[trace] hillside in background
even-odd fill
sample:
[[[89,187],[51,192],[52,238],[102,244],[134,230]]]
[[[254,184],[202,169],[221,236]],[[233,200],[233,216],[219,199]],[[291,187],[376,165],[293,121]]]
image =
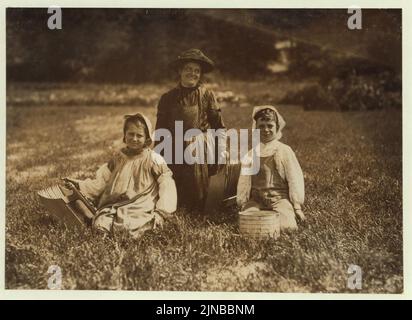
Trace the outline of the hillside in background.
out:
[[[7,76],[9,80],[26,81],[75,81],[80,80],[96,82],[137,82],[157,81],[172,77],[167,66],[176,55],[187,48],[196,47],[202,49],[214,60],[221,75],[241,79],[269,75],[268,64],[279,59],[279,51],[274,47],[278,41],[291,40],[295,43],[289,69],[307,77],[309,72],[322,74],[328,68],[335,72],[336,61],[343,62],[344,69],[349,70],[346,63],[353,64],[354,59],[360,64],[376,70],[381,67],[399,72],[401,64],[401,21],[400,10],[363,10],[363,30],[351,30],[347,28],[348,10],[301,10],[297,9],[259,10],[209,10],[161,9],[63,9],[63,30],[48,30],[47,25],[48,14],[46,9],[8,8],[7,13]]]
[[[170,68],[170,62],[182,51],[193,47],[201,49],[216,62],[217,70],[210,75],[208,81],[215,84],[224,81],[264,82],[263,86],[268,88],[269,95],[255,99],[256,92],[246,92],[251,104],[260,101],[269,103],[300,104],[306,109],[318,109],[365,110],[401,106],[402,35],[401,10],[362,10],[362,30],[350,30],[347,25],[349,15],[347,10],[313,9],[242,10],[146,9],[62,9],[63,30],[48,30],[47,25],[48,16],[46,8],[8,8],[7,13],[7,63],[8,101],[19,104],[26,104],[16,92],[9,84],[25,82],[34,83],[104,84],[164,84],[176,80],[176,75]],[[85,100],[74,101],[72,97],[63,101],[52,98],[60,94],[50,92],[50,103],[81,105]],[[281,97],[274,88],[264,83],[268,81],[284,89]],[[24,96],[30,97],[40,94],[35,90]],[[86,98],[89,105],[101,100]],[[134,101],[136,94],[123,101]],[[139,92],[139,100],[145,93]]]
[[[168,65],[181,51],[194,47],[202,49],[215,61],[220,72],[237,77],[245,77],[249,74],[265,71],[267,61],[277,56],[271,37],[246,27],[239,27],[223,21],[217,22],[201,14],[191,14],[185,10],[101,9],[63,9],[63,30],[48,30],[46,25],[48,16],[46,9],[10,9],[7,14],[7,26],[8,46],[7,51],[8,79],[13,80],[36,81],[66,81],[81,80],[112,82],[140,82],[161,80],[170,75]]]

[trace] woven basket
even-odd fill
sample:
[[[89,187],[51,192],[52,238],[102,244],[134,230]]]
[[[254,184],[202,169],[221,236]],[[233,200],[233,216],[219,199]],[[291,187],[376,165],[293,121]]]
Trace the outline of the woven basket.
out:
[[[248,237],[255,239],[262,239],[273,238],[277,239],[280,234],[280,218],[279,213],[275,213],[274,211],[252,211],[248,212],[239,212],[239,229],[241,234]]]

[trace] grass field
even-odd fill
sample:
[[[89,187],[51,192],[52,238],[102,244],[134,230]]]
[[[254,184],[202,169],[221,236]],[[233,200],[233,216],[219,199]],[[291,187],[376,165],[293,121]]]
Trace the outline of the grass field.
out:
[[[306,199],[304,209],[307,219],[298,232],[282,235],[280,239],[257,242],[243,238],[238,234],[235,214],[215,214],[209,217],[189,216],[183,212],[177,212],[174,220],[165,226],[163,231],[158,230],[148,233],[138,240],[133,240],[125,234],[116,239],[104,238],[88,229],[80,230],[67,229],[48,215],[38,202],[34,192],[59,181],[64,176],[83,178],[91,176],[99,166],[107,160],[114,149],[121,145],[122,115],[141,111],[155,121],[155,107],[107,106],[24,106],[7,107],[6,230],[6,289],[47,289],[48,271],[49,265],[59,265],[63,273],[63,289],[93,289],[282,292],[354,292],[399,293],[403,291],[402,218],[402,127],[401,110],[389,110],[347,113],[331,112],[305,112],[298,106],[279,106],[287,123],[282,140],[294,149],[305,173]],[[223,111],[227,127],[249,128],[251,108],[226,107]],[[354,291],[347,288],[348,268],[350,264],[360,265],[363,273],[362,289]]]

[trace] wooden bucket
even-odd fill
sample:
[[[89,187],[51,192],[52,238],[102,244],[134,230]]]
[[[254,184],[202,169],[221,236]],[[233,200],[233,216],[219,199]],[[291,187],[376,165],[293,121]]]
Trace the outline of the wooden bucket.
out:
[[[259,240],[262,239],[273,238],[277,239],[280,234],[280,214],[273,211],[245,211],[243,212],[239,212],[239,229],[241,234],[247,237]]]

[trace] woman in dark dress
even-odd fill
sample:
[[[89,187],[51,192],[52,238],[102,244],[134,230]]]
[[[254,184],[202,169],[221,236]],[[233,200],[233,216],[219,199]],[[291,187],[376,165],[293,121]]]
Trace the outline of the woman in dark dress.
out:
[[[173,65],[177,70],[179,77],[179,82],[177,86],[168,92],[162,95],[158,105],[156,129],[164,128],[170,130],[174,142],[175,138],[183,140],[183,136],[179,132],[175,132],[175,121],[183,121],[183,133],[190,129],[198,129],[204,133],[209,129],[223,129],[224,125],[219,107],[214,94],[211,90],[204,87],[201,82],[202,75],[213,70],[215,64],[203,52],[197,49],[190,49],[179,55]],[[217,172],[217,165],[199,164],[179,164],[175,163],[175,158],[173,153],[173,164],[168,165],[173,172],[177,188],[178,200],[178,206],[187,208],[192,211],[202,211],[206,200],[209,183],[209,177]],[[184,149],[191,143],[184,140],[183,145]]]

